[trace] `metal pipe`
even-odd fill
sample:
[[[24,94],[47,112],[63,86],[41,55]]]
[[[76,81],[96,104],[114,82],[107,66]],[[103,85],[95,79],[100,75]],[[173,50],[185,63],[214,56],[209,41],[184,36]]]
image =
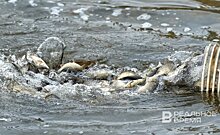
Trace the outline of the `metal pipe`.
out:
[[[202,78],[201,83],[201,91],[205,90],[204,89],[204,85],[205,81],[204,83],[205,79],[205,73],[206,65],[208,57],[208,53],[210,49],[212,44],[210,42],[209,46],[207,46],[205,47],[204,56],[204,60],[202,72],[202,75],[201,80]]]
[[[209,63],[208,69],[207,82],[206,91],[208,92],[209,91],[210,83],[210,77],[213,63],[212,65],[212,61],[213,59],[214,53],[216,49],[217,44],[215,44],[212,49],[210,58]]]
[[[219,44],[218,47],[217,53],[215,57],[215,62],[214,66],[213,77],[212,82],[213,80],[212,87],[212,93],[214,93],[215,87],[216,73],[218,66],[219,57],[220,49]],[[218,80],[220,79],[219,77]]]

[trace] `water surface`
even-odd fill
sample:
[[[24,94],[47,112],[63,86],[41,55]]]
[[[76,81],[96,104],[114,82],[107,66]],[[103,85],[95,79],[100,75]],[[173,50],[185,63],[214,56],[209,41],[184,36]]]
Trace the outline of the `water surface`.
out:
[[[68,44],[65,54],[65,61],[73,59],[78,60],[82,59],[87,60],[94,60],[115,67],[135,67],[139,69],[143,69],[150,63],[156,63],[162,60],[175,51],[183,51],[203,52],[204,47],[213,40],[219,42],[220,24],[220,16],[219,12],[220,2],[212,0],[185,0],[181,1],[175,0],[119,0],[105,0],[101,1],[95,0],[14,0],[0,0],[0,45],[1,53],[7,54],[23,55],[28,49],[35,50],[47,37],[56,36],[61,38]],[[5,135],[22,134],[83,134],[90,135],[117,134],[123,135],[132,134],[137,135],[152,134],[219,134],[220,130],[219,107],[219,100],[218,96],[209,96],[187,89],[175,88],[169,92],[162,92],[143,95],[128,96],[116,94],[110,98],[104,97],[93,102],[89,99],[85,102],[78,99],[60,99],[44,100],[16,93],[1,91],[0,96],[0,134]],[[214,112],[215,116],[209,117],[201,117],[201,123],[176,123],[172,122],[167,124],[162,123],[162,111],[168,111],[173,112],[178,111],[193,112],[191,111],[203,112],[210,111]]]

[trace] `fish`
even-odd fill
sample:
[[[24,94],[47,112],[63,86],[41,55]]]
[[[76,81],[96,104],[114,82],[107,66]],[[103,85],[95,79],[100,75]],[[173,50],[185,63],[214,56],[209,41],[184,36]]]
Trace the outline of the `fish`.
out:
[[[32,55],[31,58],[35,66],[40,69],[49,69],[48,65],[40,58],[38,56]]]
[[[141,78],[138,74],[137,76],[134,72],[125,71],[127,72],[124,72],[119,75],[118,74],[117,80],[127,80],[125,79],[129,80],[133,80],[142,79],[142,76]]]
[[[154,90],[155,90],[156,86],[157,88],[158,82],[158,76],[152,76],[154,77],[150,77],[146,79],[146,81],[145,85],[138,88],[137,92],[139,93],[143,93],[150,92]]]
[[[30,52],[29,50],[26,55],[26,59],[29,60],[27,61],[39,69],[49,69],[49,68],[45,61],[39,57],[35,54]]]
[[[81,71],[85,68],[84,67],[74,62],[70,62],[65,64],[58,70],[58,74],[59,73],[66,69],[69,69],[73,71]]]
[[[145,81],[145,79],[141,78],[143,79],[132,80],[132,81],[127,83],[125,87],[126,88],[131,88],[144,83]]]

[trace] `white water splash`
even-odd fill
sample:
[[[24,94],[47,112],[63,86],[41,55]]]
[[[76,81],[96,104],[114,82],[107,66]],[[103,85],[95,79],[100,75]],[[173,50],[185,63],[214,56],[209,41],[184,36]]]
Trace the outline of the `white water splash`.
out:
[[[122,9],[115,9],[112,14],[112,16],[118,16],[122,14]]]
[[[211,27],[209,26],[201,26],[201,29],[209,29]]]
[[[167,23],[161,23],[161,26],[166,27],[171,26]]]
[[[147,22],[146,22],[142,24],[142,28],[149,28],[153,25],[151,23]]]
[[[86,11],[90,8],[86,7],[88,8],[81,8],[73,11],[73,13],[79,14],[80,18],[85,21],[88,21],[89,17],[89,15],[85,14],[85,10]]]
[[[0,121],[10,122],[11,120],[11,118],[0,118]]]
[[[10,0],[7,2],[15,4],[17,1],[18,0]]]
[[[29,4],[34,7],[37,6],[38,6],[35,2],[34,4],[34,0],[29,0]]]
[[[64,5],[63,3],[58,2],[57,5],[61,7],[65,6]]]
[[[168,32],[172,31],[174,29],[170,27],[167,27],[166,31],[167,29],[167,33]]]
[[[145,13],[137,17],[137,20],[149,20],[151,17],[149,14]]]
[[[185,32],[188,32],[192,30],[190,29],[192,28],[186,27],[182,30]]]
[[[57,17],[62,10],[63,12],[63,9],[59,7],[52,7],[51,10],[50,14],[51,13],[53,15],[57,15]]]

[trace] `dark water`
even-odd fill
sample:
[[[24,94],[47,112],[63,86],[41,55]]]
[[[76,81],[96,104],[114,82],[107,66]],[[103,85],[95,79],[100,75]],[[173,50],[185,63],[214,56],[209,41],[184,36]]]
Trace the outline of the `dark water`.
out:
[[[57,100],[45,101],[20,95],[8,94],[5,93],[1,94],[1,104],[0,102],[1,110],[1,134],[53,134],[96,134],[100,135],[105,134],[161,134],[195,134],[199,133],[206,134],[212,134],[214,133],[219,134],[220,130],[219,123],[219,98],[213,98],[205,95],[201,96],[201,94],[189,92],[184,94],[163,93],[132,97],[122,97],[108,101],[104,100],[100,103],[94,104],[83,103],[79,101],[69,101]],[[201,123],[187,123],[183,122],[177,123],[172,122],[165,124],[161,122],[162,115],[162,111],[179,112],[184,111],[189,113],[193,111],[202,112],[213,112],[213,116],[197,116],[201,119]]]
[[[95,0],[65,0],[61,1],[57,0],[34,0],[33,2],[26,0],[0,0],[0,43],[1,53],[10,54],[22,55],[29,49],[33,50],[48,37],[53,36],[57,36],[63,39],[68,44],[65,54],[66,61],[73,59],[78,60],[82,59],[99,61],[99,62],[118,67],[128,66],[143,69],[147,64],[160,61],[175,51],[189,51],[202,52],[205,46],[210,42],[219,40],[220,26],[219,1],[197,0],[198,1],[188,0],[181,1],[175,0],[166,1],[164,0],[105,0],[101,1]],[[119,134],[123,135],[132,134],[199,134],[220,134],[219,104],[219,100],[218,96],[207,96],[200,93],[189,90],[182,90],[176,87],[175,92],[168,92],[154,93],[145,95],[127,96],[122,96],[116,95],[112,98],[104,97],[95,103],[85,102],[76,99],[72,100],[46,100],[30,97],[30,96],[12,93],[2,91],[0,95],[0,135],[25,134],[99,134]],[[195,123],[185,123],[187,122],[176,123],[172,122],[167,124],[162,123],[162,111],[169,111],[172,113],[176,111],[195,112],[212,112],[215,116],[201,116],[201,122]],[[141,19],[136,18],[143,14],[147,15]],[[184,116],[184,118],[191,118],[191,116]]]

